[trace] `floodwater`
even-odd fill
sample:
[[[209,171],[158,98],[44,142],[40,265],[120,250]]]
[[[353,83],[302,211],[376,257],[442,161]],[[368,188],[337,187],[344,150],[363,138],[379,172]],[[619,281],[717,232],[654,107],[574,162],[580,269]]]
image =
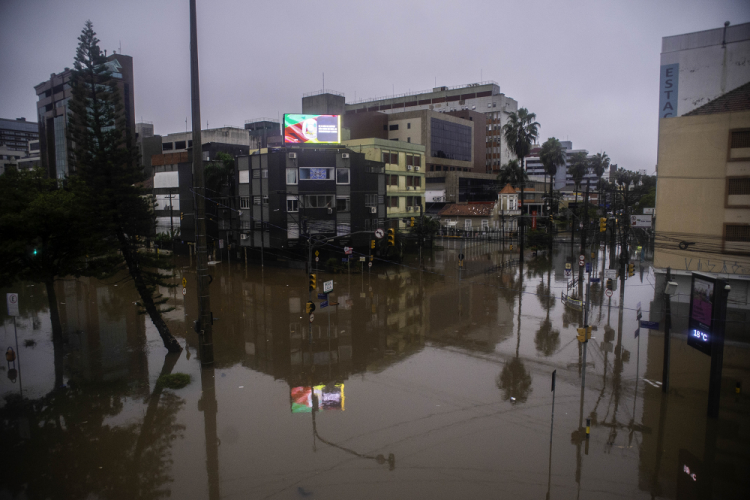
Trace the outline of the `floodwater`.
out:
[[[670,392],[662,397],[663,301],[655,290],[663,288],[647,262],[636,264],[636,273],[608,299],[599,284],[591,285],[589,322],[595,328],[585,350],[575,337],[584,313],[561,302],[562,293],[578,297],[586,291],[581,283],[569,290],[564,263],[575,258],[567,245],[516,266],[517,253],[496,243],[445,240],[427,254],[422,272],[414,256],[397,265],[376,260],[371,269],[353,261],[350,273],[318,273],[319,292],[324,281],[335,281],[328,308],[318,306],[311,325],[303,309],[308,297],[306,272],[237,262],[212,265],[215,365],[201,370],[197,335],[191,327],[197,317],[196,274],[187,259],[178,258],[176,284],[185,278],[188,286],[161,290],[173,309],[164,316],[185,350],[169,356],[148,317],[138,314],[136,293],[126,276],[105,283],[86,279],[62,281],[56,286],[65,336],[64,350],[55,357],[45,287],[27,282],[6,290],[20,293],[20,316],[13,321],[3,309],[2,349],[19,346],[16,373],[7,362],[0,373],[0,499],[157,498],[526,498],[748,498],[750,494],[750,337],[747,312],[733,311],[728,329],[719,419],[706,418],[710,358],[685,344],[685,294],[674,298]],[[189,373],[191,383],[173,390],[156,383],[160,374]],[[636,330],[639,302],[644,318],[660,322],[662,330]],[[600,254],[593,262],[597,278],[606,264]],[[456,260],[465,253],[463,268]]]

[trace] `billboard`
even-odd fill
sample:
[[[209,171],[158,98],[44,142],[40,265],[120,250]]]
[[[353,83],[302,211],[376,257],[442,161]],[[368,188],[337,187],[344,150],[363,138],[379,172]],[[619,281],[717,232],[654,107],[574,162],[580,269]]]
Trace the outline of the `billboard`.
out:
[[[652,228],[652,215],[631,215],[631,227],[635,227]]]
[[[291,390],[291,409],[292,413],[309,413],[314,410],[345,410],[345,405],[344,384],[330,384],[326,385],[294,387]]]
[[[340,143],[341,137],[340,115],[319,115],[297,114],[284,114],[284,142],[287,144],[325,144]]]
[[[715,304],[715,293],[716,283],[713,278],[693,273],[690,300],[689,321],[688,344],[689,345],[708,355],[711,355],[711,339],[713,331],[713,319]]]

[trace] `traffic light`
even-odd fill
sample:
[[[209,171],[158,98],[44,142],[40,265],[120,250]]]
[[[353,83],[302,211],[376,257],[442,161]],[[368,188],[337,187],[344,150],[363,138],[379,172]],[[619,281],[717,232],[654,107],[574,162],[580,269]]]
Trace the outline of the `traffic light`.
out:
[[[32,255],[37,255],[38,251],[36,248],[34,248],[32,253],[34,254]]]
[[[388,230],[388,234],[387,239],[388,246],[395,246],[395,230],[391,228],[391,229]]]
[[[373,249],[375,248],[376,242],[375,240],[371,240],[370,248]]]
[[[554,219],[552,214],[549,215],[550,221],[550,222],[554,222]]]
[[[576,337],[578,341],[582,343],[587,341],[590,340],[591,336],[592,326],[587,326],[589,327],[582,328],[578,328],[577,331],[578,335]]]
[[[634,265],[633,263],[629,263],[628,266],[628,276],[630,277],[634,276]]]
[[[316,278],[316,274],[310,274],[309,277],[309,291],[315,291],[317,287]]]
[[[306,304],[306,309],[305,309],[307,314],[312,314],[315,310],[316,306],[315,305],[312,301],[308,301]]]
[[[602,217],[601,219],[600,217],[600,232],[606,232],[607,228],[607,219]]]
[[[613,280],[610,278],[608,278],[606,282],[606,288],[609,290],[613,290]]]
[[[183,220],[184,218],[184,213],[182,212],[180,212],[180,220]]]
[[[416,218],[412,217],[410,219],[410,226],[413,227],[414,227],[415,223],[415,219]]]

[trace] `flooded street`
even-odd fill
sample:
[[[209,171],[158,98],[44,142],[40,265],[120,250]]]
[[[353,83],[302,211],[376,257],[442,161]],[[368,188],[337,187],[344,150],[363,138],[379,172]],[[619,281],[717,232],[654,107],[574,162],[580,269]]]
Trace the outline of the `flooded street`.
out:
[[[710,358],[686,345],[687,294],[673,297],[671,392],[662,398],[661,381],[664,338],[663,275],[656,275],[648,262],[636,263],[636,273],[608,299],[600,283],[591,283],[589,321],[594,331],[586,349],[576,340],[576,328],[583,325],[583,310],[561,301],[562,294],[578,297],[586,291],[583,282],[569,288],[564,265],[572,261],[574,278],[578,276],[577,255],[565,244],[518,265],[518,253],[495,242],[445,239],[425,255],[423,271],[414,255],[399,264],[375,260],[372,269],[352,261],[350,272],[318,272],[319,293],[325,280],[335,280],[328,307],[318,305],[311,325],[304,310],[308,295],[306,271],[232,262],[212,265],[211,304],[214,316],[215,367],[202,370],[193,322],[198,316],[195,263],[178,256],[175,284],[187,279],[184,297],[181,285],[161,290],[172,310],[164,315],[170,329],[186,350],[169,356],[147,315],[139,315],[133,282],[123,276],[105,282],[74,278],[56,284],[66,345],[53,346],[45,286],[26,282],[4,291],[20,293],[20,316],[15,320],[20,368],[14,375],[6,362],[0,377],[2,449],[0,499],[9,498],[377,498],[711,498],[748,498],[750,457],[750,338],[747,308],[729,312],[719,419],[706,418]],[[14,321],[3,308],[2,349],[16,348]],[[173,390],[156,381],[162,374],[190,374],[190,384]],[[636,329],[639,303],[644,319],[660,322],[661,330]],[[605,263],[601,252],[593,262],[592,276],[601,278]],[[553,415],[552,375],[556,371]]]

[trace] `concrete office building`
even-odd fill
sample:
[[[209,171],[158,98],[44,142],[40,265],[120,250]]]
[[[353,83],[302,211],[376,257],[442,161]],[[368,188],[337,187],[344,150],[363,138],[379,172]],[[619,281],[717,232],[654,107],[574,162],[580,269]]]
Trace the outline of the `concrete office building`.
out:
[[[372,237],[371,231],[385,227],[386,219],[385,196],[385,171],[383,163],[366,159],[365,154],[345,147],[302,147],[273,151],[262,149],[259,153],[237,157],[237,184],[236,195],[239,200],[239,244],[241,248],[287,249],[306,244],[303,234],[318,234],[326,236],[342,236],[336,244],[367,248]],[[351,234],[365,230],[370,234]]]
[[[75,172],[75,166],[71,164],[72,153],[68,133],[68,102],[72,95],[70,85],[71,70],[66,67],[63,72],[56,74],[52,73],[50,79],[35,86],[37,96],[38,130],[42,166],[50,177],[63,178]],[[107,59],[107,67],[116,80],[122,102],[125,127],[132,132],[133,146],[135,142],[135,119],[132,57],[120,54],[112,54]]]
[[[344,94],[333,90],[325,89],[319,91],[303,94],[302,103],[302,114],[343,115],[346,111]]]
[[[502,134],[502,126],[506,123],[508,114],[517,111],[518,103],[501,92],[498,84],[494,82],[482,82],[452,87],[436,87],[429,91],[417,91],[386,98],[365,99],[346,104],[345,111],[347,115],[377,111],[390,114],[422,110],[427,110],[439,113],[456,113],[462,111],[473,111],[484,114],[486,118],[484,140],[486,148],[484,162],[485,168],[484,172],[497,172],[500,167],[515,156],[508,147]]]
[[[201,139],[203,144],[213,143],[242,146],[247,149],[246,155],[249,150],[258,148],[258,141],[251,136],[248,130],[235,127],[224,127],[220,128],[201,130]],[[165,153],[173,153],[186,151],[193,146],[192,141],[192,131],[188,131],[169,134],[161,137],[162,145],[162,151]],[[205,156],[210,152],[204,151],[204,160],[213,159]]]
[[[27,122],[25,118],[9,119],[0,118],[0,147],[4,147],[12,151],[21,151],[25,152],[29,150],[29,142],[38,140],[39,135],[38,124],[35,122]]]
[[[668,118],[682,116],[733,89],[737,88],[750,81],[750,22],[733,26],[728,23],[724,27],[673,36],[663,37],[660,64],[660,83],[659,118]]]
[[[377,138],[346,140],[341,144],[355,151],[363,153],[367,160],[383,162],[385,170],[386,197],[385,202],[387,219],[383,227],[387,228],[402,229],[409,227],[403,220],[418,216],[424,210],[425,182],[424,164],[425,160],[424,151],[424,146],[417,144]]]
[[[268,148],[269,144],[279,146],[283,145],[283,138],[279,121],[269,118],[259,118],[246,121],[244,127],[248,132],[251,138],[254,139],[260,148]]]

